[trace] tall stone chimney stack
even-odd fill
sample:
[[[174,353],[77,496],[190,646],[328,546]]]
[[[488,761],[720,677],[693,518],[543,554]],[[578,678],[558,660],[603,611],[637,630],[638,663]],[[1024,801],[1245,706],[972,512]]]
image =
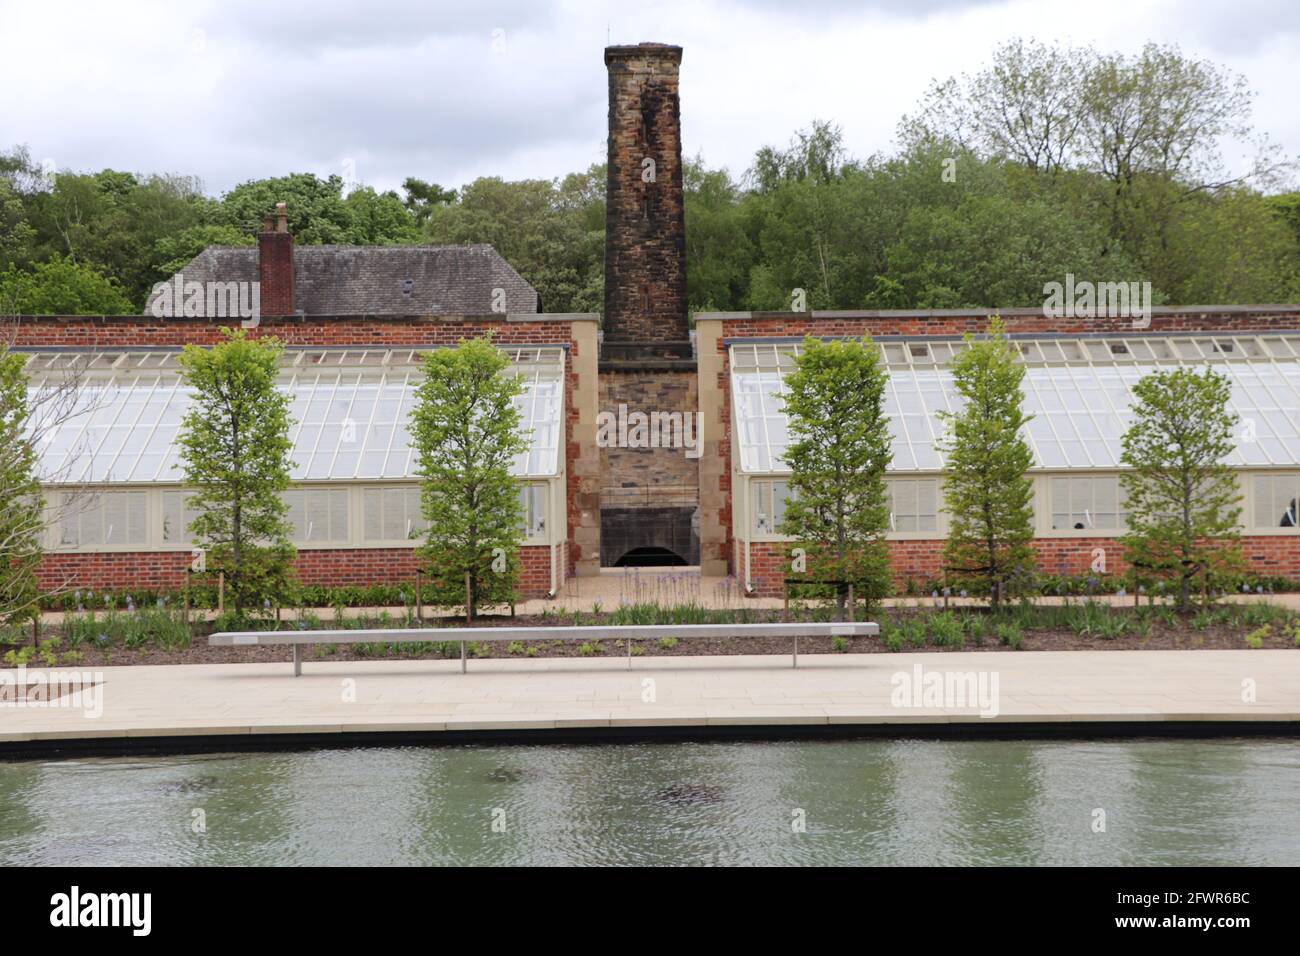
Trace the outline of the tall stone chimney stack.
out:
[[[609,95],[604,320],[599,369],[599,408],[610,422],[639,416],[650,422],[677,420],[694,427],[698,417],[698,378],[689,337],[679,87],[682,47],[656,43],[606,47]],[[601,567],[699,565],[699,456],[661,431],[650,443],[623,439],[601,446],[600,525]]]
[[[609,98],[603,355],[612,359],[689,359],[682,156],[680,125],[679,76],[682,47],[656,43],[606,47]]]

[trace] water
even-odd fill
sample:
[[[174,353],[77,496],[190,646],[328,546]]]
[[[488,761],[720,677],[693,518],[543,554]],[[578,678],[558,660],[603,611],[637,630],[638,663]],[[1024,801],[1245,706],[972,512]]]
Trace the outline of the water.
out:
[[[1085,742],[863,740],[398,748],[0,762],[0,865],[29,864],[904,864],[1300,864],[1300,740],[1216,740]],[[1105,833],[1092,832],[1097,808],[1105,811]],[[800,810],[807,830],[794,832]]]

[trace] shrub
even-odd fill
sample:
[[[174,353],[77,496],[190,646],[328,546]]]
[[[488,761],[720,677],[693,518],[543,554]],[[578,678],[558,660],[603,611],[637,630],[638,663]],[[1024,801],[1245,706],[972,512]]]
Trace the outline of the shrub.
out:
[[[930,641],[937,646],[961,646],[964,642],[964,633],[962,621],[949,611],[931,615],[928,620],[928,632]]]

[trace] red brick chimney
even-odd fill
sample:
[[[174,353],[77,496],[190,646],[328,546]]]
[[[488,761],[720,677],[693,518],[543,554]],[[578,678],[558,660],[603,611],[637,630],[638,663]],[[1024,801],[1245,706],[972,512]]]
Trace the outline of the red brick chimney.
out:
[[[262,232],[258,236],[259,255],[260,309],[262,315],[275,316],[290,316],[295,314],[294,295],[294,256],[292,235],[288,232],[286,206],[285,202],[277,202],[274,216],[266,216]]]

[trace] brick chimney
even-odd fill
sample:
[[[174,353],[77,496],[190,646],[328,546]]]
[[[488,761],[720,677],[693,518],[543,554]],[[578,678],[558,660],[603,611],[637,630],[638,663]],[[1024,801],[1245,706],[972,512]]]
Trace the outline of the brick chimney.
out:
[[[260,295],[260,310],[262,315],[275,316],[290,316],[295,313],[294,294],[294,252],[292,236],[288,233],[286,203],[278,201],[274,216],[268,215],[258,236]]]
[[[657,43],[606,47],[609,95],[604,320],[604,342],[632,358],[639,352],[648,357],[665,357],[682,352],[689,359],[682,157],[680,127],[679,75],[682,47]]]

